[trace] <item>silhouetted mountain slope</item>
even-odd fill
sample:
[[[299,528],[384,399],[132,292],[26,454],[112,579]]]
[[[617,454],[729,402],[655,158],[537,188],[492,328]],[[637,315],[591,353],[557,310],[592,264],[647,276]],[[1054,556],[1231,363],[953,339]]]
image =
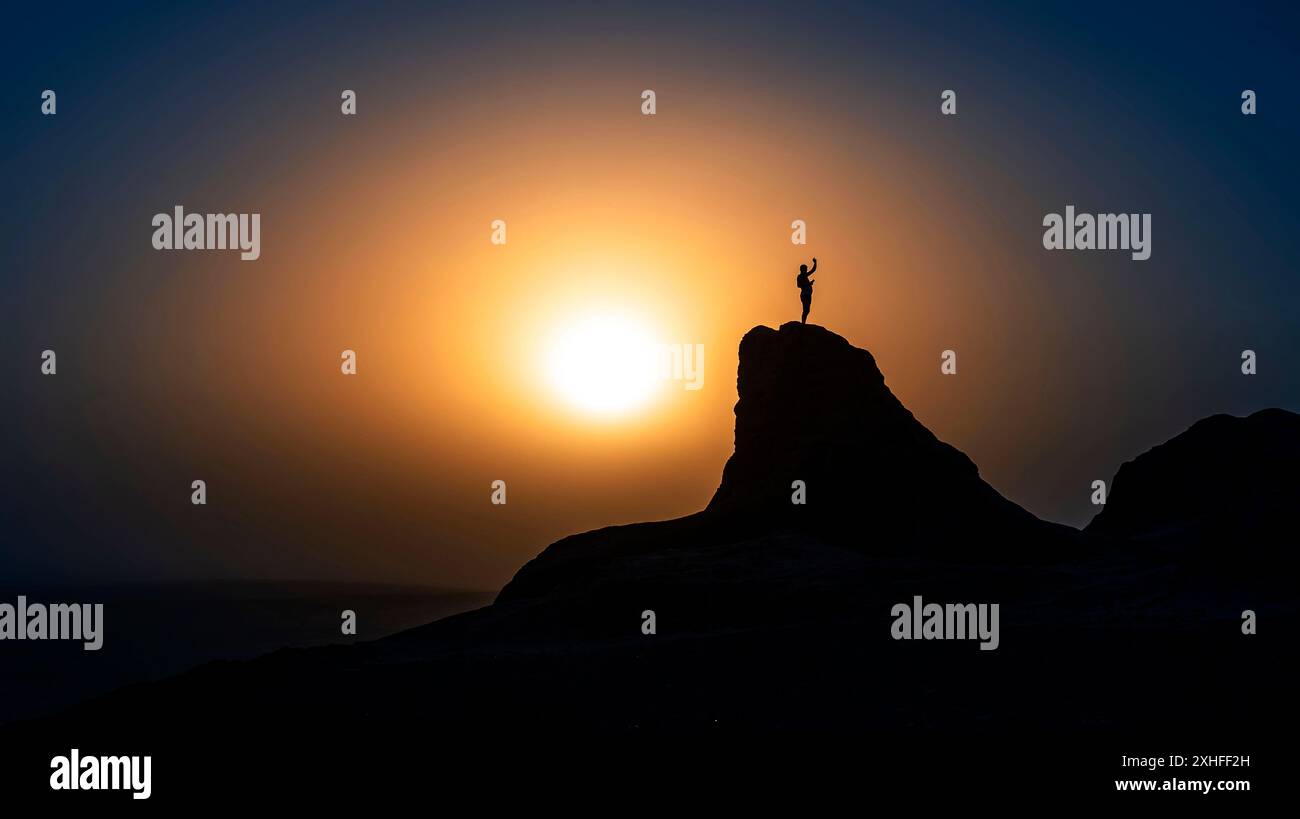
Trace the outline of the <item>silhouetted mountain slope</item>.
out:
[[[1244,418],[1218,414],[1199,421],[1183,433],[1122,465],[1112,482],[1106,505],[1085,530],[1090,535],[1130,539],[1149,544],[1172,546],[1187,551],[1211,550],[1221,557],[1239,562],[1264,560],[1294,563],[1297,503],[1300,498],[1300,415],[1280,409],[1265,409]]]
[[[644,582],[661,573],[681,582],[695,574],[713,583],[776,576],[772,566],[708,565],[707,548],[749,540],[751,550],[764,549],[763,537],[799,535],[802,548],[836,547],[875,557],[953,555],[965,560],[1021,558],[1058,559],[1059,551],[1079,542],[1076,531],[1040,520],[1002,496],[980,478],[976,465],[959,450],[937,439],[891,394],[871,354],[820,326],[788,322],[779,331],[759,325],[740,341],[734,453],[724,467],[721,485],[703,512],[673,521],[609,528],[564,538],[522,569],[498,597],[503,602],[550,594],[567,595],[634,579]],[[821,560],[773,558],[789,573],[846,559],[825,557]],[[793,504],[794,481],[804,482],[805,504]],[[990,552],[974,542],[980,537],[996,540],[998,547]],[[763,556],[751,551],[740,562],[758,563]]]

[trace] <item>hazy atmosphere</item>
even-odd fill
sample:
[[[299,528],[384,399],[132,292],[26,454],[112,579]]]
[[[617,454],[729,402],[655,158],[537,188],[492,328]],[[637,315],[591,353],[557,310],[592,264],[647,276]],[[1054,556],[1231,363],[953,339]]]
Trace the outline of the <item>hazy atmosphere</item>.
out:
[[[527,8],[520,3],[441,11],[334,4],[196,13],[162,6],[103,20],[24,10],[7,28],[3,60],[9,124],[0,137],[3,204],[3,451],[0,570],[9,581],[256,577],[397,581],[494,590],[552,540],[597,526],[683,516],[709,501],[732,449],[738,341],[750,327],[798,319],[792,271],[818,256],[816,321],[873,352],[890,388],[934,434],[970,455],[993,488],[1042,518],[1079,526],[1091,519],[1090,482],[1210,413],[1300,407],[1300,380],[1285,359],[1297,345],[1293,196],[1300,114],[1280,97],[1297,38],[1248,12],[1167,14],[1116,4],[1120,29],[1094,3],[997,22],[908,2],[864,12],[854,4],[742,3]],[[591,321],[635,327],[661,345],[704,345],[700,389],[669,381],[616,412],[591,411],[581,371],[558,373],[551,357],[570,331]],[[1151,259],[1044,251],[1042,217],[1065,209],[1154,213]],[[154,251],[151,217],[180,205],[197,212],[261,213],[260,258]],[[1246,86],[1259,92],[1258,117],[1223,116]],[[43,88],[58,89],[58,117],[26,117]],[[940,90],[958,88],[958,119],[939,116]],[[338,116],[342,88],[356,90],[357,117]],[[1259,376],[1241,379],[1244,349],[1258,352]],[[58,351],[58,378],[41,376],[44,349]],[[340,376],[341,351],[356,351],[356,377]],[[956,351],[958,376],[940,375],[942,351]],[[192,480],[206,481],[207,505],[190,504]],[[509,504],[490,503],[494,480],[507,482]],[[790,243],[794,220],[807,223],[807,247]],[[643,90],[655,90],[656,116],[641,115]],[[495,219],[509,225],[506,244],[490,242]]]

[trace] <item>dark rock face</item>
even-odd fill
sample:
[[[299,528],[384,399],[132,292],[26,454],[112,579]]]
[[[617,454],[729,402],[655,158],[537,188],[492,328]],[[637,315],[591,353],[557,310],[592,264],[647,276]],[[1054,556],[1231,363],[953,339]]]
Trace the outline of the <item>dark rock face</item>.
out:
[[[948,540],[978,527],[1021,538],[1034,533],[1050,539],[1061,534],[1002,497],[979,477],[977,466],[963,453],[935,438],[888,389],[872,355],[822,327],[789,322],[776,331],[760,326],[747,333],[740,344],[735,452],[724,468],[722,483],[706,510],[713,514],[754,516],[772,525],[808,531],[871,554],[914,553],[917,546],[943,550]],[[803,507],[790,503],[793,480],[805,481],[809,500]]]
[[[1300,415],[1280,409],[1265,409],[1244,418],[1218,414],[1199,421],[1183,433],[1122,465],[1114,478],[1105,507],[1086,528],[1087,535],[1131,540],[1146,544],[1170,546],[1190,555],[1211,549],[1236,561],[1270,559],[1294,563],[1295,509],[1300,493]]]
[[[755,583],[759,572],[768,580],[817,565],[817,560],[790,561],[770,556],[785,566],[778,571],[764,559],[773,543],[799,541],[802,549],[821,551],[821,564],[838,567],[846,558],[833,553],[843,548],[869,557],[961,555],[963,559],[1056,558],[1078,540],[1076,531],[1042,521],[1000,495],[980,478],[976,465],[960,451],[934,437],[890,391],[871,354],[820,326],[789,322],[777,330],[759,325],[740,341],[734,453],[725,465],[720,486],[704,511],[679,520],[602,529],[560,540],[523,568],[500,594],[499,602],[588,591],[626,579],[646,583],[657,577],[679,583],[694,574],[708,575],[715,585],[729,576]],[[719,547],[739,542],[749,543],[749,553],[728,550],[728,565],[713,562]],[[806,503],[792,503],[795,480],[805,483]],[[972,534],[998,543],[991,551],[973,542]]]

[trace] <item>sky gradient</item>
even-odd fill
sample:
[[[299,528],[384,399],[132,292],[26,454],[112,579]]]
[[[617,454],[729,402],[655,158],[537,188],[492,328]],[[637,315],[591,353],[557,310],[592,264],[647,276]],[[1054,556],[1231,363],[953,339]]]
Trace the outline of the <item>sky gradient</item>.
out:
[[[343,578],[494,589],[552,540],[593,527],[686,515],[706,505],[731,450],[737,343],[748,328],[798,319],[797,265],[820,260],[811,320],[872,351],[891,389],[936,435],[966,452],[996,489],[1041,517],[1080,526],[1092,516],[1091,482],[1211,413],[1300,407],[1296,194],[1300,59],[1296,12],[1266,6],[1192,5],[1164,13],[1127,4],[1005,5],[978,12],[936,4],[704,4],[285,5],[194,10],[145,7],[94,17],[49,8],[9,22],[4,50],[3,215],[1,574],[16,580],[212,577]],[[666,342],[705,345],[704,389],[665,389],[643,412],[593,421],[559,403],[539,375],[546,338],[584,315],[622,311],[645,319]],[[261,212],[262,258],[242,263],[236,253],[154,251],[150,218],[179,204],[194,212]],[[1072,204],[1081,211],[1152,213],[1152,257],[1044,251],[1041,218]],[[357,350],[358,376],[339,375],[340,350]],[[208,506],[190,506],[190,481],[208,481]],[[343,88],[358,91],[358,116],[339,115]],[[940,91],[957,90],[958,115],[939,115]],[[58,376],[40,375],[40,352],[57,350]],[[1240,352],[1258,352],[1259,375],[1241,376]],[[58,115],[40,115],[40,92],[58,91]],[[791,220],[808,222],[808,246],[790,244]],[[1240,92],[1255,89],[1260,113],[1241,116]],[[489,243],[491,220],[508,221],[508,244]],[[958,375],[940,375],[942,350],[958,352]],[[494,479],[508,481],[508,505],[488,502]],[[639,113],[645,88],[657,91],[657,115]]]

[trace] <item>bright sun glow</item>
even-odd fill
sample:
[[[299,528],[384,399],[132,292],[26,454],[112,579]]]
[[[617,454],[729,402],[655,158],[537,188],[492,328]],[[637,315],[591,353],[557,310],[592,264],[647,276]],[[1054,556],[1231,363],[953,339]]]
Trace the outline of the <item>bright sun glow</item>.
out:
[[[644,323],[624,315],[596,315],[582,318],[564,326],[554,334],[546,351],[546,371],[549,382],[561,398],[571,405],[588,413],[603,415],[623,414],[648,402],[661,382],[654,365],[656,348],[653,334]]]

